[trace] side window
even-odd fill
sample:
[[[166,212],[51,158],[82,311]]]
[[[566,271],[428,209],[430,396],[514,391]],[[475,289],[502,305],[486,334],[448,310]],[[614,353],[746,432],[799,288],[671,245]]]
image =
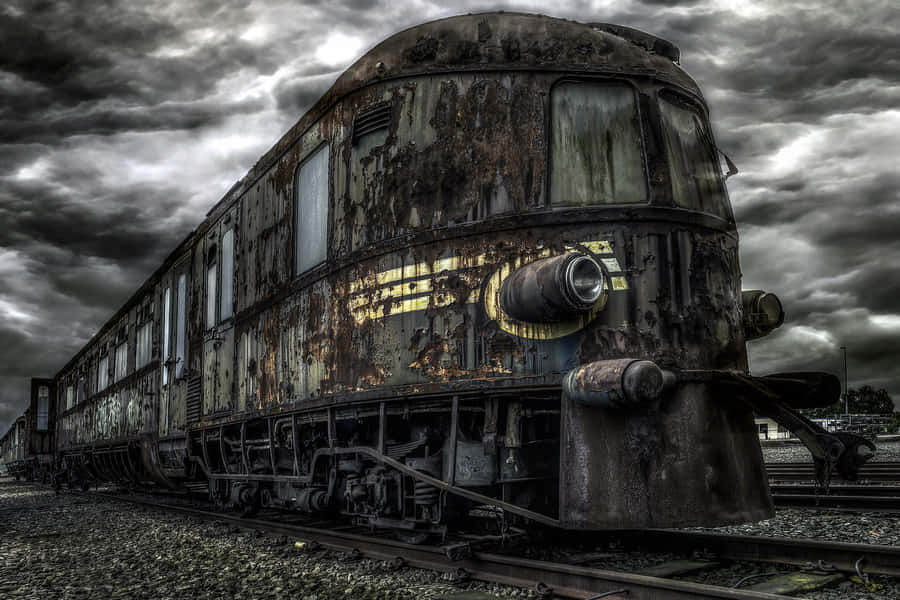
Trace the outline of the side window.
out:
[[[178,278],[177,283],[176,312],[176,336],[175,345],[176,377],[180,377],[184,374],[186,367],[187,327],[187,312],[188,304],[187,273],[181,273]]]
[[[660,96],[660,109],[665,149],[671,173],[673,200],[677,206],[697,210],[730,219],[731,212],[719,167],[717,152],[705,121],[695,109],[672,95],[665,94]]]
[[[127,341],[124,341],[116,347],[115,354],[115,364],[114,381],[118,382],[127,375],[127,368],[128,346]]]
[[[166,286],[163,296],[162,335],[162,354],[161,358],[162,368],[162,384],[165,385],[168,383],[168,373],[169,369],[167,363],[169,359],[169,340],[171,332],[171,325],[170,321],[171,315],[171,288]]]
[[[223,321],[231,317],[233,313],[233,287],[234,265],[234,229],[229,229],[223,234],[221,242],[222,254],[220,313],[219,320]]]
[[[39,431],[44,431],[48,430],[49,424],[49,388],[46,386],[39,386],[38,391],[36,423],[36,429]]]
[[[66,404],[65,406],[66,410],[71,409],[74,405],[74,386],[70,384],[66,388]]]
[[[206,290],[207,294],[206,301],[206,317],[205,324],[207,329],[213,328],[216,324],[216,309],[217,287],[217,248],[214,244],[208,252],[206,278]]]
[[[576,206],[614,204],[645,203],[648,199],[641,132],[634,89],[624,84],[587,82],[566,82],[554,86],[551,95],[551,102],[550,201],[553,206]]]
[[[97,391],[100,392],[108,387],[109,365],[108,361],[109,357],[108,354],[103,356],[99,359],[97,382],[98,380]]]
[[[138,329],[137,336],[136,361],[136,369],[140,369],[151,361],[152,342],[152,321],[147,321]]]
[[[76,404],[80,404],[85,401],[86,381],[85,375],[80,375],[77,381],[76,394],[76,398],[75,400]]]
[[[329,145],[324,144],[308,158],[299,170],[296,181],[295,206],[295,273],[298,275],[321,263],[326,259],[327,247],[329,168]]]

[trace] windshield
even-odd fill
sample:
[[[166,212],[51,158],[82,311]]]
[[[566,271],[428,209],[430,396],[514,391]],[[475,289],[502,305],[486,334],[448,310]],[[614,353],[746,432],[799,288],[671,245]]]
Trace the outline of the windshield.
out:
[[[647,202],[647,191],[641,137],[634,91],[629,85],[608,83],[566,82],[554,87],[551,98],[552,123],[551,160],[551,203],[555,206],[574,206]]]
[[[707,128],[697,112],[683,103],[661,96],[660,103],[660,110],[662,118],[666,153],[670,168],[674,201],[677,206],[697,210],[730,219],[731,213],[728,200],[720,172],[716,150]]]

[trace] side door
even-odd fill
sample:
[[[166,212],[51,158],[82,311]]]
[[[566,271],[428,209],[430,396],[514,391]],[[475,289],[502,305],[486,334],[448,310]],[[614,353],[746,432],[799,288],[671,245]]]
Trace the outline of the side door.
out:
[[[232,208],[210,230],[205,239],[206,262],[204,275],[203,354],[203,415],[223,414],[234,410],[233,378],[234,368],[234,296],[236,272],[235,266],[236,262],[237,208]]]
[[[187,392],[189,380],[195,378],[189,363],[189,339],[191,276],[191,253],[187,251],[163,277],[160,284],[160,305],[161,309],[160,326],[160,395],[158,429],[160,437],[185,431],[187,423]]]

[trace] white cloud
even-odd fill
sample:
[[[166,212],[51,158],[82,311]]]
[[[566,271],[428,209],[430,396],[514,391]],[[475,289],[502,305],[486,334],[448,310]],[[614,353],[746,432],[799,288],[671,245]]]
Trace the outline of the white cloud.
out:
[[[893,330],[900,329],[900,315],[894,314],[881,314],[879,315],[870,315],[869,318],[873,325],[880,328]]]
[[[328,65],[335,65],[344,64],[358,57],[363,45],[363,40],[355,36],[351,36],[338,32],[329,35],[325,42],[315,51],[315,58],[319,61]]]

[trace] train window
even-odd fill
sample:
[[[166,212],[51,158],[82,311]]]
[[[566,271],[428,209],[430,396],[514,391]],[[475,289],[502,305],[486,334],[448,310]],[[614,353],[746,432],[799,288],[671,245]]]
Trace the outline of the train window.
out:
[[[328,201],[329,147],[326,143],[309,157],[299,170],[296,183],[296,226],[295,271],[298,275],[326,260],[327,246]]]
[[[214,244],[208,252],[206,284],[207,282],[206,313],[206,328],[211,330],[216,324],[216,304],[217,282],[217,249]]]
[[[220,311],[220,321],[223,321],[231,317],[233,313],[233,287],[234,265],[234,229],[229,229],[223,234],[221,242],[222,248],[222,265]]]
[[[169,342],[171,325],[170,324],[171,296],[171,288],[166,286],[163,296],[163,313],[162,318],[163,322],[162,341],[162,384],[167,386],[168,380],[169,365],[165,364],[169,361]]]
[[[187,334],[187,277],[186,273],[181,273],[178,278],[177,285],[176,314],[176,334],[175,355],[176,377],[181,377],[185,371],[185,365]]]
[[[115,364],[114,381],[118,382],[127,375],[127,367],[128,345],[126,340],[117,346],[115,352]]]
[[[672,180],[673,199],[676,205],[716,215],[727,219],[731,218],[729,204],[720,171],[717,153],[707,126],[698,111],[668,94],[660,97],[660,111],[664,134],[664,143]]]
[[[137,334],[136,363],[136,369],[139,369],[149,363],[151,359],[152,339],[152,321],[148,321],[138,329]]]
[[[105,355],[100,358],[98,365],[98,373],[97,382],[98,380],[97,391],[99,392],[105,389],[108,385],[109,367],[108,361],[109,355]]]
[[[565,82],[554,87],[551,97],[552,124],[550,190],[551,203],[555,206],[576,206],[606,204],[643,203],[648,198],[639,118],[633,88],[624,84],[585,82]]]
[[[47,431],[49,427],[49,388],[46,386],[39,386],[38,391],[36,425],[37,431]]]

